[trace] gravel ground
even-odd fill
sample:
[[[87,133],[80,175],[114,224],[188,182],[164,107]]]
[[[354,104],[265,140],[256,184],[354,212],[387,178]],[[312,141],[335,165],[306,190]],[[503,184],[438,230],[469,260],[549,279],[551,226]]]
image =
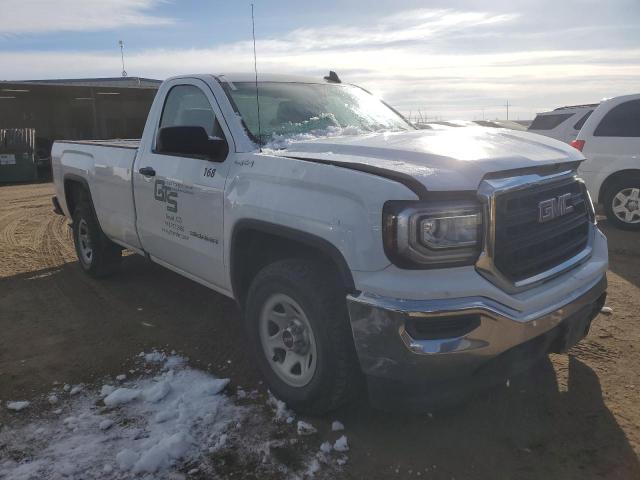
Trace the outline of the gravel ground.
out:
[[[345,425],[350,447],[349,460],[343,469],[330,472],[334,478],[487,478],[640,479],[640,234],[609,229],[604,221],[600,224],[610,240],[609,304],[614,314],[597,318],[588,337],[566,355],[554,355],[527,374],[473,398],[465,405],[423,416],[382,413],[371,409],[364,400],[327,418],[313,420],[320,437],[330,439],[332,420],[339,419]],[[55,383],[94,386],[131,368],[139,352],[160,348],[189,357],[192,366],[231,380],[230,389],[257,390],[261,393],[248,403],[266,407],[266,396],[240,327],[239,314],[233,301],[132,254],[124,259],[122,272],[100,282],[87,277],[79,270],[66,220],[50,211],[51,184],[0,187],[0,411],[0,425],[9,430],[24,421],[25,415],[46,416],[52,408],[45,400]],[[218,477],[247,476],[256,465],[226,458],[219,461],[235,467],[216,470]],[[20,412],[5,409],[6,401],[31,400],[30,408]],[[275,456],[284,466],[298,461],[289,450]],[[0,461],[12,447],[0,445]]]

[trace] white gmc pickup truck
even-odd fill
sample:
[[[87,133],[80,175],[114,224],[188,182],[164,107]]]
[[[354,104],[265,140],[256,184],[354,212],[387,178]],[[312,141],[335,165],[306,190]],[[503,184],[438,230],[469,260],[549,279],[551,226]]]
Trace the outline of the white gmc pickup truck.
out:
[[[168,79],[158,90],[141,140],[59,141],[53,147],[54,209],[70,218],[80,266],[91,276],[111,274],[120,262],[122,249],[130,250],[237,301],[245,319],[248,341],[271,391],[295,410],[319,414],[345,403],[365,380],[374,406],[402,405],[412,409],[458,398],[470,389],[507,378],[552,351],[564,351],[584,337],[606,297],[607,241],[596,225],[592,203],[575,170],[584,158],[579,151],[556,140],[521,132],[481,127],[417,130],[388,105],[357,86],[343,84],[334,73],[323,79],[263,75],[257,84],[252,76],[194,75]]]

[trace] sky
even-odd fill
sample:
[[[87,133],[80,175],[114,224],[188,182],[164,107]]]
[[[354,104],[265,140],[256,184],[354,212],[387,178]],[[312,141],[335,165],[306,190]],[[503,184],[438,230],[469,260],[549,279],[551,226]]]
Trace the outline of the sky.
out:
[[[321,76],[334,69],[345,82],[362,85],[404,113],[429,119],[505,119],[508,101],[510,119],[531,119],[538,112],[566,105],[597,102],[603,98],[640,92],[640,0],[494,0],[472,1],[450,0],[377,2],[360,0],[284,1],[254,0],[258,72],[299,74]],[[0,0],[0,80],[120,76],[122,69],[118,40],[124,40],[125,68],[129,75],[162,79],[179,74],[253,71],[251,32],[251,2],[207,0]]]

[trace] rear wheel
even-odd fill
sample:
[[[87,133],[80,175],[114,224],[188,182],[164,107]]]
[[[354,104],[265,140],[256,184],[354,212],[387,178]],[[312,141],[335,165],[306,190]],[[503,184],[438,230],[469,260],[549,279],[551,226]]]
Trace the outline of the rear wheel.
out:
[[[301,259],[290,259],[276,262],[267,266],[255,276],[248,293],[245,308],[245,318],[251,345],[258,359],[258,365],[271,391],[290,407],[302,413],[321,414],[328,412],[347,402],[358,389],[360,375],[347,314],[344,291],[337,287],[338,283],[330,270],[314,262]]]
[[[110,241],[101,230],[88,199],[84,198],[77,206],[73,214],[73,235],[75,247],[81,268],[91,276],[100,277],[113,273],[118,267],[121,261],[121,247]]]
[[[632,177],[633,178],[623,179],[617,181],[607,189],[603,201],[606,215],[608,220],[615,226],[621,229],[630,230],[640,230],[640,178]]]

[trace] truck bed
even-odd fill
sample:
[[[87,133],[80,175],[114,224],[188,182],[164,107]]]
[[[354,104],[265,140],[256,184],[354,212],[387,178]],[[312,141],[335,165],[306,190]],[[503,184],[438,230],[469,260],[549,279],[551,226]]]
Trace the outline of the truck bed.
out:
[[[86,145],[97,146],[113,147],[118,148],[137,149],[140,143],[140,139],[111,139],[107,140],[61,140],[56,142],[59,143],[84,144]]]

